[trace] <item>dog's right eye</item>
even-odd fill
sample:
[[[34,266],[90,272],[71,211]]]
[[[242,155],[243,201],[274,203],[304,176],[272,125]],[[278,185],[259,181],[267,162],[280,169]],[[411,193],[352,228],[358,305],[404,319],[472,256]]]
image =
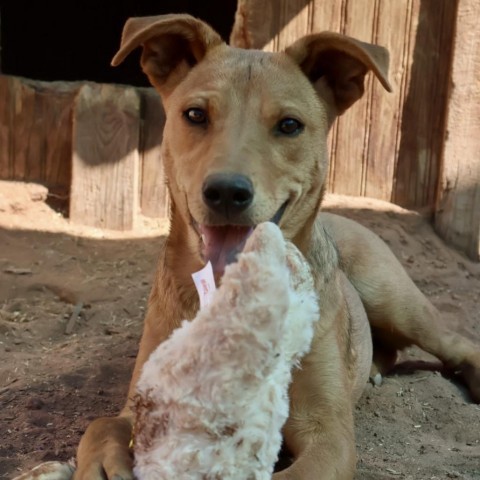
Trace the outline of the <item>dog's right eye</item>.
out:
[[[207,123],[207,116],[206,111],[200,108],[189,108],[183,112],[184,117],[190,122],[190,123],[198,125],[205,124]]]
[[[298,120],[290,117],[287,117],[280,120],[276,126],[276,130],[278,134],[289,136],[295,136],[301,133],[304,129],[304,125]]]

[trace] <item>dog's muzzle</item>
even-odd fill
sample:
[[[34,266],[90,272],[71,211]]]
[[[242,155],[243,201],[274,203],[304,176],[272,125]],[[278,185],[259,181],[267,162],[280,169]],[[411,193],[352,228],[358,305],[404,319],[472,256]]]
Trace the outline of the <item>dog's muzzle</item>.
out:
[[[203,244],[202,254],[205,261],[210,261],[216,274],[222,275],[227,265],[235,261],[238,255],[243,249],[247,240],[255,229],[256,225],[236,225],[229,224],[225,225],[199,225],[197,228],[202,238]],[[278,225],[288,205],[288,200],[282,204],[270,221]]]

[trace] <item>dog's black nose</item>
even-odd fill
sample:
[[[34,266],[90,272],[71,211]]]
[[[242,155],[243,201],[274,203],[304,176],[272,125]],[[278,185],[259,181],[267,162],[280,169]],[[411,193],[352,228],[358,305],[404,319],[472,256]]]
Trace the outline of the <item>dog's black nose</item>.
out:
[[[238,174],[212,174],[205,179],[202,190],[204,203],[214,211],[221,214],[227,218],[238,214],[244,211],[251,205],[254,195],[254,191],[252,183],[248,177]]]

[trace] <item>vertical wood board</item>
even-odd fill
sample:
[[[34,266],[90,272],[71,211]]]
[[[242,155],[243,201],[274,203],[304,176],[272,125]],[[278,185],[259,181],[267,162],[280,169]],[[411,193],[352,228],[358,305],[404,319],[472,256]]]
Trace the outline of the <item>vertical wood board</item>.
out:
[[[371,99],[367,94],[364,99],[356,103],[339,118],[333,128],[337,141],[331,151],[331,170],[329,190],[335,193],[360,196],[365,192],[365,159],[367,151],[367,139],[369,135]],[[364,2],[346,2],[346,7],[343,13],[343,24],[342,33],[366,42],[372,42],[372,34],[376,17],[376,2],[362,3]],[[371,90],[371,84],[374,80],[370,74],[365,81],[367,93]]]
[[[74,114],[72,178],[70,209],[70,217],[73,222],[104,228],[122,230],[132,230],[138,209],[139,187],[139,128],[140,98],[135,89],[108,85],[85,84],[80,90],[76,100]]]
[[[397,157],[393,201],[398,204],[407,207],[428,205],[434,206],[443,146],[446,114],[448,102],[448,94],[457,2],[453,1],[423,0],[414,0],[410,32],[406,32],[405,38],[410,44],[406,66],[407,70],[407,80],[399,108],[401,121],[398,136]]]
[[[389,201],[392,197],[397,134],[398,126],[395,115],[398,110],[402,97],[401,83],[406,70],[403,60],[405,56],[404,49],[408,47],[405,42],[405,31],[411,12],[411,0],[397,0],[393,2],[387,2],[376,0],[378,11],[373,42],[388,48],[390,55],[390,67],[389,78],[393,89],[393,93],[386,93],[380,83],[373,81],[372,90],[366,94],[371,96],[370,125],[365,170],[366,170],[365,195],[371,197]]]
[[[12,159],[11,151],[12,145],[12,136],[13,132],[12,125],[12,99],[11,101],[13,87],[12,86],[14,79],[0,74],[0,179],[9,179],[13,178],[12,175],[13,167],[10,163]]]
[[[79,87],[78,84],[59,82],[40,82],[13,77],[0,75],[0,178],[41,182],[50,187],[68,187],[70,182],[72,119],[73,100]]]
[[[73,124],[72,120],[74,99],[80,87],[78,83],[72,84],[61,82],[53,82],[46,90],[44,82],[36,91],[39,122],[39,127],[43,133],[42,144],[44,165],[42,167],[44,183],[48,186],[53,187],[59,186],[63,188],[69,188],[71,181],[71,159]]]
[[[480,36],[478,32],[478,18],[480,18],[480,0],[462,0],[458,5],[449,105],[441,180],[435,220],[435,228],[447,241],[462,249],[474,260],[480,260]]]
[[[296,22],[295,17],[305,8],[310,4],[310,0],[278,0],[274,2],[270,0],[238,0],[235,20],[230,39],[230,45],[241,48],[266,49],[273,48],[273,44],[278,43],[275,38],[280,36],[280,32],[286,27],[295,30],[297,25],[288,27],[290,20]],[[267,46],[272,43],[272,47]]]

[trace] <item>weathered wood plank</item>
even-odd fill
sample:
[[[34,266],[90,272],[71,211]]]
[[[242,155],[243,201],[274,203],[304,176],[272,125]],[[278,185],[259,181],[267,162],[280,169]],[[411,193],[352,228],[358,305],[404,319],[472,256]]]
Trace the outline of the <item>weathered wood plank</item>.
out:
[[[12,178],[12,170],[13,168],[10,162],[12,158],[11,150],[12,146],[12,142],[11,137],[13,132],[12,125],[12,114],[11,110],[12,106],[11,95],[13,78],[2,75],[0,75],[0,179],[8,179]]]
[[[87,84],[81,87],[75,103],[73,129],[73,146],[72,179],[70,210],[70,217],[73,222],[98,227],[121,230],[129,230],[133,228],[138,210],[139,188],[139,156],[140,98],[135,89],[108,85]]]
[[[168,195],[165,178],[161,154],[161,145],[163,137],[163,130],[165,122],[165,113],[159,96],[154,89],[150,88],[140,89],[142,100],[142,122],[140,144],[140,152],[142,168],[141,181],[141,210],[144,215],[151,217],[167,217],[169,206]]]
[[[10,163],[12,170],[11,174],[14,179],[25,180],[40,181],[42,177],[40,169],[41,162],[39,157],[44,153],[40,152],[38,138],[38,130],[39,124],[36,119],[35,104],[35,91],[19,79],[15,79],[11,84],[12,89],[10,98],[12,108],[10,109],[12,126],[10,151],[11,157]]]
[[[47,83],[0,75],[0,178],[40,182],[52,188],[70,186],[70,176],[72,123],[71,118],[73,101],[79,84],[60,82]]]
[[[367,140],[368,144],[365,187],[364,195],[389,201],[392,197],[396,146],[396,138],[398,130],[397,112],[402,101],[402,92],[401,88],[403,77],[407,72],[405,49],[409,47],[405,42],[405,38],[411,16],[411,0],[397,0],[393,2],[384,2],[380,0],[376,0],[378,10],[373,40],[388,49],[390,53],[390,70],[389,77],[394,93],[387,94],[379,82],[373,82],[370,115],[371,126]]]
[[[342,2],[318,0],[239,0],[237,10],[235,22],[229,42],[236,47],[262,49],[266,51],[279,51],[283,50],[300,37],[307,34],[327,30],[340,31],[342,14]]]
[[[444,150],[443,165],[435,221],[436,230],[449,242],[465,251],[474,260],[480,260],[480,37],[478,33],[478,19],[480,15],[480,0],[462,0],[458,5],[451,79],[451,91],[448,110],[447,129]]]
[[[290,35],[302,35],[302,27],[308,30],[308,26],[304,22],[305,16],[303,10],[310,7],[311,0],[278,0],[274,2],[270,0],[238,0],[236,16],[230,39],[230,45],[242,48],[264,49],[270,51],[278,51]]]
[[[73,124],[72,120],[74,100],[80,87],[78,83],[55,82],[49,83],[43,82],[35,86],[36,94],[36,114],[39,128],[41,137],[40,146],[42,153],[41,160],[42,180],[51,189],[58,187],[69,188],[71,181],[71,164]]]
[[[270,40],[263,48],[265,51],[282,51],[301,36],[311,31],[312,20],[315,7],[315,2],[303,0],[281,0],[274,3],[274,20],[277,26],[277,30],[275,35]]]
[[[364,194],[365,188],[366,150],[370,124],[369,120],[371,104],[371,86],[373,79],[369,74],[365,80],[367,93],[363,99],[355,104],[337,120],[336,129],[336,135],[338,140],[331,154],[331,183],[330,190],[336,193],[359,196]],[[375,2],[359,2],[355,0],[349,0],[343,13],[342,23],[343,27],[342,33],[366,42],[372,42],[372,38],[376,11]]]
[[[456,1],[423,0],[413,1],[410,33],[406,31],[405,40],[410,46],[408,54],[408,89],[400,106],[401,112],[401,120],[393,196],[394,202],[405,207],[412,207],[428,205],[434,206],[438,182],[438,174],[443,144],[449,83],[449,73],[451,61],[456,9]]]

